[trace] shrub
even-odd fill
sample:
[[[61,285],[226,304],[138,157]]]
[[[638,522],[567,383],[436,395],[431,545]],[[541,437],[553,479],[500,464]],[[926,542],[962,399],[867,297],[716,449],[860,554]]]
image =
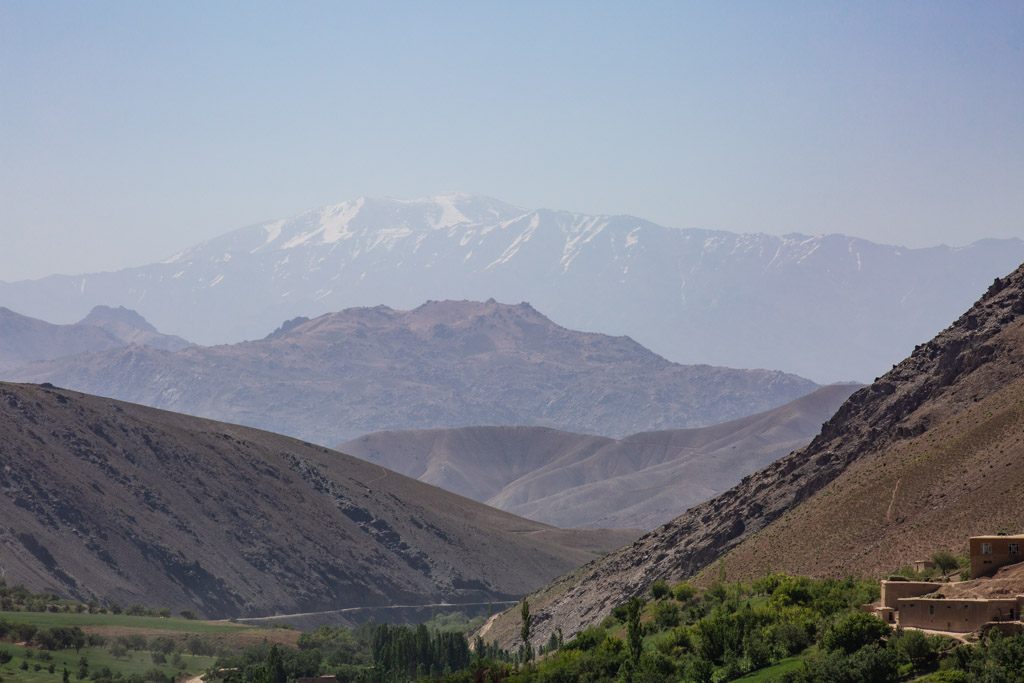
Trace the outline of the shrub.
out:
[[[662,629],[667,629],[679,625],[680,621],[680,610],[677,604],[669,602],[661,602],[654,605],[653,612],[655,623]]]
[[[649,590],[652,597],[656,600],[662,599],[669,595],[670,591],[669,585],[663,580],[657,580],[650,585]]]
[[[672,590],[673,597],[678,601],[682,603],[688,602],[697,593],[696,588],[689,583],[684,581],[676,584]]]
[[[161,653],[165,655],[169,654],[175,650],[175,642],[170,638],[166,636],[156,636],[149,642],[148,649],[152,651]]]

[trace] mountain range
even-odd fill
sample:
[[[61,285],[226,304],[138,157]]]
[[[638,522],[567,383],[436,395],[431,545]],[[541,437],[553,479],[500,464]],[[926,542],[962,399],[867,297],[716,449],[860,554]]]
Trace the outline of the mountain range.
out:
[[[192,609],[212,618],[399,604],[418,605],[513,599],[557,575],[637,536],[634,532],[565,531],[505,513],[348,456],[268,432],[176,414],[48,386],[0,383],[0,573],[8,582],[81,600],[94,599]]]
[[[528,304],[506,305],[494,302],[432,301],[406,312],[382,307],[349,309],[314,319],[294,318],[262,340],[209,347],[193,346],[175,353],[150,346],[131,345],[31,364],[5,374],[4,378],[24,382],[43,382],[156,407],[261,428],[329,446],[380,430],[495,425],[536,425],[616,437],[647,430],[711,425],[776,407],[819,388],[811,381],[781,372],[672,364],[628,338],[577,332],[556,325]]]
[[[521,209],[487,197],[447,194],[414,201],[362,198],[235,230],[156,263],[109,273],[49,276],[40,280],[0,283],[0,302],[27,315],[63,323],[79,319],[94,305],[126,306],[139,311],[160,328],[206,345],[261,338],[285,319],[378,304],[407,310],[427,299],[487,299],[529,301],[562,325],[582,330],[629,336],[674,362],[785,370],[822,382],[866,380],[879,375],[970,304],[973,294],[1024,260],[1024,240],[981,240],[968,246],[907,249],[840,235],[765,235],[664,227],[633,216],[593,216],[563,211]]]
[[[556,580],[530,598],[538,643],[560,628],[566,637],[600,621],[612,608],[630,596],[643,594],[655,579],[674,581],[697,575],[698,581],[752,579],[774,570],[822,577],[869,573],[878,577],[944,548],[963,554],[969,535],[1020,532],[1024,483],[1024,272],[1024,265],[1005,278],[997,279],[966,313],[872,384],[852,394],[807,447],[782,458],[624,548]],[[518,614],[504,613],[485,628],[484,637],[510,645],[517,641]]]
[[[619,439],[571,433],[550,428],[517,426],[395,431],[372,433],[340,445],[335,449],[518,515],[566,528],[654,528],[738,482],[742,478],[807,443],[858,385],[830,385],[769,411],[709,427],[645,432]]]

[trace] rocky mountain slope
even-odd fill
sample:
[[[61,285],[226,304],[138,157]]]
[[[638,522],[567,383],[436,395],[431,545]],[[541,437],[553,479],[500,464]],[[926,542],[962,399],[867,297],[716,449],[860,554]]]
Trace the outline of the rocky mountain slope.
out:
[[[194,609],[209,617],[328,610],[354,606],[478,601],[516,596],[585,561],[636,536],[632,533],[565,531],[510,515],[345,455],[271,433],[176,414],[46,386],[0,383],[0,566],[7,581],[83,599],[95,598]]]
[[[780,369],[824,382],[872,379],[906,355],[920,339],[928,339],[970,304],[977,291],[1024,260],[1024,240],[982,240],[960,248],[905,249],[840,235],[770,235],[668,228],[631,216],[592,216],[561,211],[521,209],[486,197],[451,194],[410,201],[363,198],[236,230],[157,263],[112,273],[49,277],[39,280],[0,284],[0,303],[47,320],[71,322],[97,304],[122,305],[141,311],[160,328],[208,345],[263,337],[282,320],[360,306],[414,307],[426,299],[487,299],[530,302],[568,328],[629,336],[675,362]]]
[[[1024,266],[990,286],[986,294],[952,325],[868,387],[853,394],[807,447],[782,459],[621,550],[549,585],[533,599],[539,639],[560,626],[566,635],[595,622],[627,596],[643,592],[656,579],[676,580],[687,577],[725,556],[721,569],[731,578],[751,577],[774,569],[823,575],[888,571],[941,547],[960,549],[969,533],[1020,530],[1024,485],[1022,433],[1024,413]],[[487,637],[513,642],[515,617],[505,615],[492,626]]]
[[[832,385],[768,411],[711,427],[638,433],[619,440],[537,427],[478,427],[378,432],[342,444],[336,449],[510,512],[565,528],[653,528],[737,483],[743,477],[807,443],[857,385]]]
[[[0,373],[34,361],[55,359],[88,352],[116,348],[132,344],[142,344],[165,349],[176,350],[188,347],[190,343],[180,338],[161,334],[136,313],[123,308],[115,310],[105,306],[97,306],[86,318],[76,324],[56,325],[16,313],[0,306]]]
[[[45,382],[171,410],[258,427],[329,445],[379,430],[487,425],[536,425],[615,436],[651,429],[708,425],[778,406],[817,388],[811,381],[778,372],[673,364],[627,338],[575,332],[556,325],[528,305],[448,301],[428,303],[408,312],[382,307],[346,310],[311,320],[293,320],[263,340],[211,347],[194,347],[175,353],[135,346],[27,366],[7,376],[18,381]]]

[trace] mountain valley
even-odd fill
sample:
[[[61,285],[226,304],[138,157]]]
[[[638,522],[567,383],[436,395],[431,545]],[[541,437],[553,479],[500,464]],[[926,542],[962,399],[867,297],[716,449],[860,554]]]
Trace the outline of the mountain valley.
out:
[[[576,434],[540,427],[472,427],[452,429],[395,431],[370,434],[337,446],[335,449],[510,512],[560,527],[652,529],[738,482],[742,477],[805,445],[858,385],[830,385],[769,411],[708,427],[638,433],[621,439]]]

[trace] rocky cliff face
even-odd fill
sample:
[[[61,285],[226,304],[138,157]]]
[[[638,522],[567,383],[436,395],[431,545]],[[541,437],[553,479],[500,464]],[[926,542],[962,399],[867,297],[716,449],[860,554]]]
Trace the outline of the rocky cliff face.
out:
[[[541,590],[532,601],[538,639],[544,639],[557,627],[567,635],[598,622],[611,608],[629,596],[642,593],[656,579],[678,580],[694,574],[805,502],[843,474],[855,463],[925,433],[930,427],[1022,378],[1024,371],[1020,350],[1021,329],[1024,324],[1024,265],[1009,276],[995,281],[982,298],[953,324],[869,386],[852,394],[808,446],[779,460],[719,496],[700,505],[616,553],[596,561]],[[494,621],[486,637],[513,642],[514,617]]]

